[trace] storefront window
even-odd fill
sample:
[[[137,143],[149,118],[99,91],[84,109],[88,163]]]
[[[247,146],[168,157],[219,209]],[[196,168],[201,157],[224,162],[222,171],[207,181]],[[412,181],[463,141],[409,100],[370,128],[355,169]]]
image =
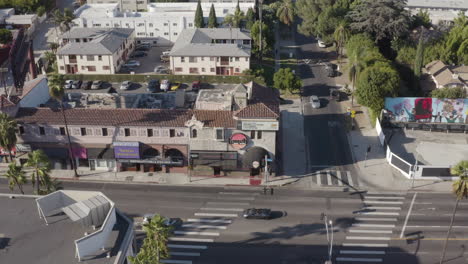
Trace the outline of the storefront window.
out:
[[[78,166],[81,167],[89,167],[89,163],[88,159],[78,159]]]
[[[100,168],[107,167],[107,160],[97,160],[97,167],[102,167]]]

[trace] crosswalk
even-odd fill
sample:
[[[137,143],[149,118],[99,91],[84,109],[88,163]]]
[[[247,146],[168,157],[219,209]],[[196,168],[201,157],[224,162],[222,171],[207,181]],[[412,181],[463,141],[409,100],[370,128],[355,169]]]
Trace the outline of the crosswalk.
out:
[[[171,258],[161,261],[162,263],[173,264],[193,264],[197,258],[201,256],[220,235],[222,231],[227,229],[245,208],[249,207],[251,203],[259,193],[256,191],[248,191],[238,192],[224,191],[218,193],[214,199],[205,203],[198,211],[194,213],[194,218],[187,219],[178,229],[174,231],[174,235],[170,237],[168,246]]]
[[[360,210],[353,212],[355,221],[350,228],[346,237],[340,248],[339,252],[336,258],[336,262],[341,264],[348,263],[383,263],[384,257],[400,214],[402,204],[405,198],[406,194],[391,194],[367,193],[364,197],[364,205]]]
[[[358,186],[357,182],[353,178],[350,171],[334,170],[321,170],[308,174],[307,177],[309,180],[308,184],[312,187],[319,185],[320,186],[336,186],[340,187],[340,186],[344,187],[349,186],[347,187]]]

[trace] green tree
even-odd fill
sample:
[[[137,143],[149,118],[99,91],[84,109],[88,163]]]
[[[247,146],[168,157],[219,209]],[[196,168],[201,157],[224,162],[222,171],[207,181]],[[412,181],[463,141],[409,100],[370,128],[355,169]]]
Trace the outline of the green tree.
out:
[[[41,186],[45,185],[45,180],[49,177],[50,167],[49,159],[42,150],[34,150],[28,154],[28,159],[25,166],[33,168],[33,174],[31,179],[32,185],[33,183],[33,188],[36,187],[36,194],[41,194],[40,187]]]
[[[40,6],[38,7],[36,12],[39,17],[41,17],[46,13],[46,9],[45,6]]]
[[[205,27],[205,23],[204,19],[203,12],[201,5],[200,0],[199,0],[197,5],[194,22],[195,26],[195,27],[199,28],[203,28]]]
[[[414,66],[413,70],[414,74],[417,78],[416,79],[418,82],[420,75],[421,77],[421,70],[423,66],[424,54],[424,47],[423,32],[422,30],[419,39],[414,62]]]
[[[70,157],[70,161],[73,169],[75,177],[78,177],[77,168],[73,153],[71,147],[71,142],[68,125],[64,105],[63,106],[64,87],[65,81],[63,75],[53,74],[48,78],[49,92],[50,96],[59,102],[62,115],[64,121],[65,129],[67,140],[67,145]]]
[[[242,22],[245,18],[245,16],[243,12],[241,10],[238,1],[234,14],[230,14],[226,15],[226,16],[223,23],[226,25],[230,25],[230,27],[236,28],[240,28],[242,24]]]
[[[430,28],[432,24],[429,14],[427,10],[419,10],[419,12],[415,15],[412,16],[412,28],[417,28],[421,26],[426,27],[424,28],[429,29]]]
[[[343,49],[345,44],[349,38],[350,34],[350,32],[345,21],[343,20],[335,30],[334,33],[334,39],[335,41],[338,54],[338,62],[341,63],[341,58],[343,54]]]
[[[245,25],[246,29],[251,30],[252,27],[255,22],[255,14],[253,9],[251,8],[250,7],[247,11],[245,19],[246,19]]]
[[[8,172],[7,170],[5,177],[6,176],[7,177],[9,185],[9,189],[12,191],[15,187],[16,186],[20,190],[21,194],[25,194],[24,193],[22,186],[27,183],[27,178],[26,180],[25,174],[21,165],[17,165],[13,162],[9,164]]]
[[[12,35],[11,31],[7,29],[0,29],[0,44],[7,44],[11,42],[13,38]]]
[[[407,45],[405,45],[398,50],[398,54],[396,58],[396,61],[402,64],[410,65],[414,65],[416,54],[416,50],[413,46]]]
[[[253,25],[251,29],[251,36],[253,41],[252,52],[255,55],[259,58],[261,57],[272,50],[274,39],[272,28],[267,26],[264,22],[256,21]],[[260,26],[262,29],[262,40],[260,40]],[[260,41],[262,41],[261,47],[262,49],[260,55]]]
[[[431,97],[435,98],[444,99],[442,98],[453,99],[457,99],[466,98],[467,94],[465,89],[461,87],[449,88],[450,87],[445,87],[441,89],[436,89],[431,92]]]
[[[298,92],[302,86],[302,81],[298,76],[294,74],[290,68],[281,68],[274,74],[273,79],[274,83],[274,87],[282,91],[285,91],[291,93]]]
[[[12,163],[13,159],[13,155],[11,153],[13,148],[16,144],[17,140],[16,133],[16,128],[17,124],[15,120],[7,115],[6,113],[0,113],[0,145],[3,149],[8,151],[10,160]]]
[[[376,62],[375,64],[364,69],[360,74],[357,83],[356,95],[359,103],[370,108],[377,114],[383,107],[385,97],[395,97],[398,93],[400,82],[400,78],[398,73],[389,63],[381,62]]]
[[[442,57],[443,61],[450,64],[468,64],[468,18],[461,12],[458,17],[455,19],[454,26],[450,31],[446,38],[445,44],[445,48]]]
[[[295,16],[295,10],[294,3],[290,0],[282,0],[278,2],[278,7],[276,13],[276,15],[281,22],[289,26],[294,22]]]
[[[212,3],[209,15],[208,24],[208,28],[217,28],[218,26],[217,18],[216,15],[215,11],[214,4]]]
[[[167,244],[168,239],[172,231],[172,227],[166,225],[166,219],[159,215],[155,215],[148,223],[143,225],[143,229],[146,233],[146,237],[140,250],[135,257],[129,257],[132,264],[158,264],[162,263],[161,259],[169,258],[169,253],[168,249]]]
[[[451,220],[444,245],[442,252],[442,255],[440,260],[440,264],[444,262],[448,241],[454,221],[457,209],[460,201],[464,199],[468,198],[468,160],[462,160],[453,167],[451,169],[451,174],[459,176],[459,179],[454,182],[452,186],[452,192],[456,197],[455,205],[452,213]]]

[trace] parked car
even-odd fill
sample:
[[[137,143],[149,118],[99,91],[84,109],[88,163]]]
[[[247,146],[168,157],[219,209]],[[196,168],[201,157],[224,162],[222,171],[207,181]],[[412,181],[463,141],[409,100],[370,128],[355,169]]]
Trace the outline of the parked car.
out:
[[[193,81],[192,84],[192,90],[197,91],[199,90],[201,86],[201,82],[199,81]]]
[[[91,81],[84,81],[82,85],[82,89],[89,90],[91,87],[93,82]]]
[[[119,73],[130,73],[135,71],[135,67],[128,67],[124,65],[120,68]]]
[[[133,83],[129,81],[125,81],[121,83],[120,90],[127,90],[131,88],[132,84]]]
[[[67,89],[71,89],[72,88],[73,80],[66,80],[65,83],[64,88]]]
[[[320,108],[321,104],[320,106],[320,101],[318,97],[319,96],[313,95],[311,96],[310,97],[310,102],[313,109],[317,109]]]
[[[140,62],[136,60],[130,60],[122,66],[126,67],[130,67],[130,68],[134,67],[138,67],[140,66]]]
[[[327,46],[325,42],[319,39],[318,40],[318,46],[321,48],[326,48]]]
[[[164,217],[165,219],[164,224],[169,227],[174,227],[174,228],[178,227],[182,224],[182,220],[179,218],[168,218]],[[145,214],[143,217],[143,219],[142,224],[146,224],[150,223],[151,219],[157,214]]]
[[[174,91],[180,88],[181,84],[182,83],[176,82],[174,83],[170,86],[170,90],[173,91]]]
[[[162,54],[162,55],[169,56],[170,52],[170,50],[165,50],[167,51],[163,51]]]
[[[129,57],[134,58],[144,57],[147,56],[147,53],[143,51],[136,51]]]
[[[82,81],[80,80],[77,80],[73,81],[72,85],[72,89],[80,89],[82,84]]]
[[[166,63],[170,61],[170,57],[167,55],[161,55],[160,58],[161,62]]]
[[[330,89],[330,94],[329,99],[332,100],[341,101],[341,92],[337,89],[332,89],[334,88]]]
[[[264,209],[248,208],[250,209],[245,209],[243,212],[243,217],[247,219],[270,219],[271,217],[271,211],[270,209],[262,208]]]
[[[150,46],[144,45],[141,45],[137,46],[135,50],[138,51],[148,51],[150,50]]]
[[[153,79],[152,79],[148,82],[147,87],[147,91],[153,93],[160,91],[160,85],[159,80]]]
[[[155,66],[154,72],[160,74],[168,74],[169,70],[168,72],[168,69],[162,66],[157,66],[156,68]]]
[[[100,89],[102,86],[103,82],[98,80],[99,81],[94,81],[91,86],[92,91],[93,90]]]
[[[169,90],[171,84],[169,80],[165,79],[161,81],[160,88],[161,90],[165,91]]]

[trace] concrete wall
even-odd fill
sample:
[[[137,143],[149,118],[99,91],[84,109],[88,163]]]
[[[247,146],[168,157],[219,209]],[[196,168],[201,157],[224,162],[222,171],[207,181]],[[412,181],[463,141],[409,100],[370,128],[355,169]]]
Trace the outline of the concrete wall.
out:
[[[233,73],[229,72],[229,75],[233,75],[240,74],[245,70],[250,68],[250,57],[230,57],[228,65],[221,65],[221,57],[191,57],[187,56],[183,57],[179,56],[171,56],[170,61],[170,66],[173,73],[176,74],[187,75],[191,74],[198,75],[196,74],[207,75],[216,75],[216,67],[233,67]],[[197,72],[191,73],[189,68],[194,68],[198,69],[198,74]],[[190,62],[190,58],[194,58],[195,62]],[[181,71],[177,70],[176,72],[176,68],[180,68]]]

